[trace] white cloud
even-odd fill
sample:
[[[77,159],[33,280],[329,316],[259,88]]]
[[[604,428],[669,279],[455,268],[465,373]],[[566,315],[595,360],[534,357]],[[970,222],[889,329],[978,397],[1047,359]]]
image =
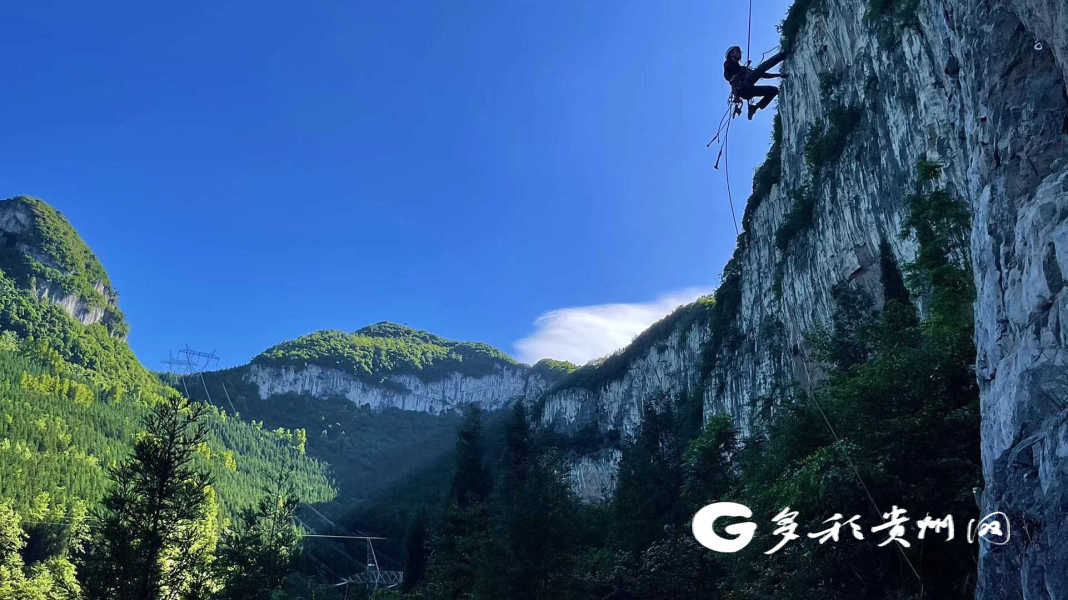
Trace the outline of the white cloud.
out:
[[[515,346],[517,359],[530,365],[543,358],[566,360],[579,365],[604,356],[624,347],[649,326],[675,309],[713,291],[705,288],[688,288],[665,294],[650,302],[605,304],[556,309],[541,315],[534,322],[535,330],[532,334],[517,341]]]

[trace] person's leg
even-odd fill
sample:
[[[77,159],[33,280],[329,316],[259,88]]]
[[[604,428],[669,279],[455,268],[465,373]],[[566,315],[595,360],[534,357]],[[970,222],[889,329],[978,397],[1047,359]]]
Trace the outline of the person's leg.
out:
[[[758,110],[766,108],[778,94],[778,88],[774,86],[752,86],[750,89],[753,94],[749,97],[758,96],[762,96],[761,101],[755,106]]]
[[[762,62],[753,69],[756,74],[761,75],[775,66],[784,60],[785,56],[784,52],[780,52]]]

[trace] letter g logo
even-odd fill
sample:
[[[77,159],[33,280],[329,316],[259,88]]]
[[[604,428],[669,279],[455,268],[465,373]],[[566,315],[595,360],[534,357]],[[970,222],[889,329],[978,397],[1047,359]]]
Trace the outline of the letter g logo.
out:
[[[756,524],[751,522],[735,523],[724,528],[725,532],[734,536],[733,538],[722,538],[714,531],[714,522],[721,517],[738,517],[747,519],[752,517],[752,511],[747,507],[738,503],[726,502],[719,502],[705,506],[697,512],[692,521],[692,528],[693,534],[698,542],[705,547],[714,551],[724,553],[734,553],[744,548],[752,539],[757,528]]]

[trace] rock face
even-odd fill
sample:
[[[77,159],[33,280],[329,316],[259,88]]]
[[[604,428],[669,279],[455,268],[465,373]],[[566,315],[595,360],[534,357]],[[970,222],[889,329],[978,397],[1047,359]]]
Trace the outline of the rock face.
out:
[[[63,308],[70,316],[85,325],[104,322],[105,308],[93,302],[78,294],[69,293],[65,294],[61,288],[54,285],[46,284],[35,288],[38,298],[45,301],[51,301]],[[106,289],[102,283],[97,283],[93,286],[96,291],[102,295],[106,293]],[[113,305],[116,299],[110,300]]]
[[[298,368],[265,366],[253,363],[246,372],[245,379],[257,387],[260,398],[265,400],[274,394],[295,393],[318,397],[341,396],[359,405],[367,405],[373,410],[392,408],[438,414],[459,411],[464,404],[475,404],[486,410],[495,410],[507,407],[516,401],[531,402],[548,387],[548,382],[525,366],[499,367],[491,374],[475,377],[453,372],[439,379],[425,380],[413,375],[403,374],[388,375],[381,383],[370,383],[349,373],[336,369],[328,369],[312,364]]]
[[[593,386],[570,384],[567,378],[541,397],[535,407],[538,425],[561,433],[576,434],[583,430],[594,430],[598,435],[611,434],[616,442],[573,456],[570,467],[573,490],[584,500],[593,501],[609,497],[614,488],[621,454],[619,442],[635,434],[640,426],[645,402],[653,400],[675,401],[693,394],[700,394],[702,373],[702,353],[709,337],[707,325],[701,320],[681,323],[669,329],[642,352],[636,352],[618,378],[608,378],[604,383]]]
[[[609,380],[602,386],[592,389],[580,386],[563,386],[545,395],[541,400],[539,419],[541,425],[561,432],[572,433],[588,425],[595,425],[599,430],[618,432],[624,436],[632,436],[641,424],[643,402],[658,397],[673,397],[695,391],[700,383],[701,352],[708,339],[708,328],[696,322],[684,328],[676,329],[630,362],[627,369],[619,379]]]
[[[127,328],[118,306],[118,297],[100,263],[74,229],[58,211],[36,198],[21,196],[0,201],[0,267],[21,286],[30,288],[40,300],[53,302],[61,307],[73,318],[85,325],[102,323],[115,335],[125,337]]]
[[[702,391],[706,414],[729,413],[743,434],[793,386],[806,387],[821,376],[805,340],[806,332],[831,326],[833,288],[844,281],[881,299],[880,268],[881,245],[900,264],[914,259],[916,246],[898,237],[907,214],[904,199],[916,186],[916,164],[922,159],[944,165],[938,184],[972,211],[971,258],[977,289],[976,315],[977,371],[982,403],[983,512],[1005,511],[1016,530],[1006,546],[980,545],[979,598],[1068,598],[1068,387],[1068,294],[1064,293],[1068,263],[1068,7],[1063,0],[947,1],[919,0],[914,13],[867,19],[855,3],[812,1],[783,71],[790,75],[779,98],[781,178],[764,194],[750,199],[740,244],[727,270],[736,274],[737,299],[726,338],[713,344],[711,356],[702,356],[699,345],[710,336],[699,324],[680,345],[681,331],[665,337],[662,346],[633,361],[622,377],[593,390],[578,387],[553,389],[542,401],[542,423],[566,432],[588,423],[627,435],[640,425],[640,402],[660,392]],[[812,125],[826,121],[834,108],[859,108],[857,127],[841,142],[842,155],[813,178],[813,167],[801,159]],[[785,252],[775,239],[805,187],[814,202],[810,221],[793,235]],[[576,460],[577,478],[605,477],[605,464],[592,456]],[[706,361],[708,376],[700,377],[702,357]]]

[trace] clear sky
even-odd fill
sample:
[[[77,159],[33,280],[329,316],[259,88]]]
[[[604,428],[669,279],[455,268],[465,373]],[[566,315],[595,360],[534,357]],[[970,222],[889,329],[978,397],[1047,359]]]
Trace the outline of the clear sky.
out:
[[[564,315],[598,315],[610,334],[615,314],[668,310],[665,301],[712,289],[735,243],[722,170],[713,170],[716,151],[705,147],[725,109],[728,90],[720,72],[727,45],[746,45],[746,4],[715,1],[366,2],[313,0],[294,2],[212,0],[166,4],[138,2],[8,2],[0,7],[6,85],[0,98],[5,140],[0,146],[0,196],[34,195],[61,209],[92,247],[111,275],[132,328],[130,343],[145,364],[156,369],[169,350],[185,344],[220,353],[225,365],[240,364],[274,343],[320,328],[352,329],[384,319],[454,338],[483,341],[530,359],[553,345],[531,346]],[[729,162],[739,220],[753,171],[768,150],[772,110],[731,130]],[[753,22],[753,58],[777,42],[776,30],[789,1],[759,2]],[[609,336],[587,329],[588,352],[598,353]]]

